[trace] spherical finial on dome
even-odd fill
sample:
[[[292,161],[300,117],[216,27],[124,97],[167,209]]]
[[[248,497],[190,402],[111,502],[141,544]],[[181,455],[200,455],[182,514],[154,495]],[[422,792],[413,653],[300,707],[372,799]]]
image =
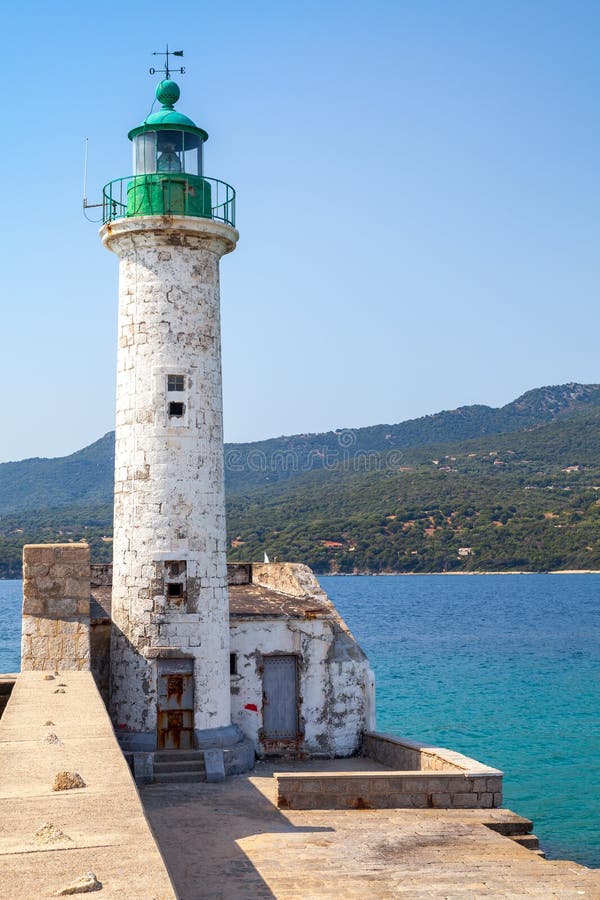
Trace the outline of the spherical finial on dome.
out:
[[[172,108],[173,106],[178,100],[180,96],[180,88],[174,81],[168,80],[162,80],[156,89],[156,97],[159,102],[163,104],[163,107]]]

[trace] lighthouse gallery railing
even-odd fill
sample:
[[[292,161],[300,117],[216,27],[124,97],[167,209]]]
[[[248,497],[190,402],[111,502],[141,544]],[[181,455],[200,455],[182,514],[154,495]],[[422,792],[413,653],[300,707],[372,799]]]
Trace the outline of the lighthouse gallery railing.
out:
[[[103,224],[119,218],[149,215],[183,215],[208,218],[235,226],[235,189],[221,180],[202,176],[196,176],[185,173],[177,174],[151,174],[131,176],[113,180],[103,187]]]

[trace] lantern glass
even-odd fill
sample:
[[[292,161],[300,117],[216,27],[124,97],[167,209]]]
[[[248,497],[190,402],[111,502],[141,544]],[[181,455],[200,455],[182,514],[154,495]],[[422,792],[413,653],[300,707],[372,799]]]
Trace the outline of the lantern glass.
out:
[[[184,173],[194,175],[202,175],[202,139],[198,134],[172,129],[163,129],[155,131],[148,131],[140,133],[133,138],[134,165],[134,174],[139,175],[159,173],[164,174],[175,174]]]

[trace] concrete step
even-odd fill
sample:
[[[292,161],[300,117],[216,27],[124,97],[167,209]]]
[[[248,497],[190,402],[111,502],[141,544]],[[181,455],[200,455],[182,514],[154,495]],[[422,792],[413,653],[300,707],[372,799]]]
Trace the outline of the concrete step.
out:
[[[539,850],[539,840],[537,836],[533,834],[526,834],[524,835],[514,835],[510,836],[513,841],[521,846],[531,850]]]
[[[203,761],[204,757],[203,751],[183,750],[169,750],[167,751],[158,751],[154,753],[154,762],[189,761]]]
[[[525,835],[532,832],[533,826],[533,822],[526,818],[513,813],[507,810],[505,815],[501,819],[497,818],[491,819],[483,823],[490,829],[505,836]]]
[[[203,761],[181,760],[176,760],[164,762],[154,760],[154,773],[199,772],[204,774],[205,768]]]
[[[204,772],[183,772],[164,772],[160,773],[156,772],[154,777],[156,783],[180,783],[203,782],[206,780]]]

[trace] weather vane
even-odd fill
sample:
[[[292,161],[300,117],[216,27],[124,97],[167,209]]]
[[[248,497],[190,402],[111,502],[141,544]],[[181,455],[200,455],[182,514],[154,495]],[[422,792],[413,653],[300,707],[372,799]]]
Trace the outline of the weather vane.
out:
[[[158,72],[164,73],[167,80],[168,80],[173,72],[181,74],[185,74],[185,69],[183,66],[177,69],[171,69],[169,66],[169,56],[179,57],[183,57],[184,53],[184,50],[174,51],[170,51],[167,43],[166,47],[166,51],[156,51],[151,54],[154,55],[164,55],[166,58],[165,63],[165,67],[161,69],[157,69],[153,67],[149,68],[149,72],[152,76]]]

